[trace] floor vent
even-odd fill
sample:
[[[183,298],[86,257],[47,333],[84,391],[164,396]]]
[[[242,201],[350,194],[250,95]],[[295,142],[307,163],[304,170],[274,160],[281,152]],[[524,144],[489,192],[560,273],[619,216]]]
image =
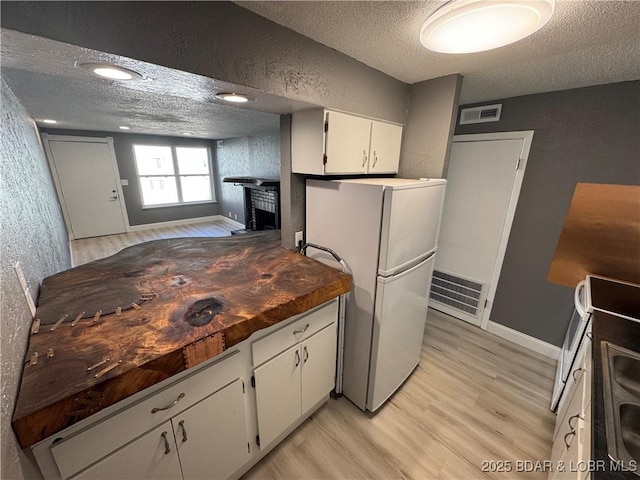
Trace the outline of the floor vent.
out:
[[[480,302],[482,295],[483,284],[479,283],[442,272],[434,271],[430,294],[430,298],[435,301],[471,315],[477,317],[480,309]]]

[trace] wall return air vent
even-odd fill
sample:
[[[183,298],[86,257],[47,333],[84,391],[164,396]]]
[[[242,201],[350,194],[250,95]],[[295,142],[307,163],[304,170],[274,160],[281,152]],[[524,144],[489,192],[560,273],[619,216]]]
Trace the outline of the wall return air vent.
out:
[[[460,125],[500,121],[500,119],[502,104],[489,105],[462,109],[460,117]]]

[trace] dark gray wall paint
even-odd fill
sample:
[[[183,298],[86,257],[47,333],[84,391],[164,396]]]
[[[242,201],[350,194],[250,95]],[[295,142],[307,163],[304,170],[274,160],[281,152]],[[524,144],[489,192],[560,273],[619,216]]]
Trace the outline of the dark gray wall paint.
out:
[[[221,214],[245,224],[244,205],[244,189],[231,183],[222,183],[223,177],[236,176],[246,176],[279,180],[280,176],[280,135],[263,135],[249,137],[228,139],[223,141],[223,147],[219,147],[216,154],[220,179],[219,200]]]
[[[31,323],[31,314],[14,270],[15,263],[20,262],[30,290],[37,296],[40,283],[45,277],[69,268],[71,264],[67,233],[43,150],[40,143],[36,126],[2,79],[0,87],[2,98],[2,137],[0,143],[0,211],[1,233],[0,251],[1,263],[0,290],[1,352],[1,396],[3,405],[0,421],[1,455],[2,461],[0,477],[9,479],[24,478],[40,478],[40,474],[34,463],[27,458],[17,443],[10,423],[19,384]]]
[[[547,282],[546,277],[575,187],[577,182],[632,185],[640,185],[640,81],[634,81],[484,102],[485,104],[503,103],[500,122],[458,126],[455,134],[485,133],[489,132],[535,130],[529,158],[492,310],[491,320],[554,345],[560,345],[571,314],[573,302],[571,289]]]
[[[86,131],[51,129],[40,129],[44,133],[59,135],[69,135],[93,137],[112,137],[114,141],[114,148],[121,180],[126,178],[130,184],[122,187],[130,225],[134,226],[218,215],[221,211],[218,203],[211,203],[143,209],[141,193],[137,178],[133,148],[134,144],[155,145],[172,145],[198,147],[207,147],[211,149],[214,180],[216,195],[220,187],[216,172],[215,142],[207,140],[173,137]]]
[[[1,25],[7,28],[202,75],[221,80],[258,89],[268,93],[400,123],[405,121],[408,85],[334,50],[229,2],[1,2]]]
[[[404,129],[400,160],[399,177],[412,178],[432,177],[437,178],[444,177],[450,149],[451,139],[453,135],[462,81],[462,76],[456,74],[417,83],[410,86],[409,101],[406,124]]]
[[[292,115],[281,115],[280,120],[281,154],[282,161],[281,166],[281,210],[282,214],[281,231],[281,238],[283,247],[292,249],[294,246],[294,235],[296,231],[305,231],[305,180],[306,176],[292,173],[291,162],[291,127]]]

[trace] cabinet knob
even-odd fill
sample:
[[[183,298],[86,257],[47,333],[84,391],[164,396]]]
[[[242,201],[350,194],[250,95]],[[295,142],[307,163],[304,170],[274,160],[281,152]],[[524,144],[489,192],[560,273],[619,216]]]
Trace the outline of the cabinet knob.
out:
[[[168,405],[164,407],[156,407],[151,410],[151,414],[158,413],[156,412],[167,410],[171,408],[177,404],[181,399],[185,397],[185,393],[180,393],[180,394],[175,401]]]
[[[167,431],[163,431],[165,432],[162,432],[161,436],[164,441],[165,449],[164,454],[166,455],[170,453],[171,451],[168,439],[167,438]]]
[[[575,431],[575,429],[574,425],[571,424],[572,420],[577,419],[575,420],[580,419],[582,418],[579,413],[572,416],[568,419],[568,424],[570,428],[571,431]]]
[[[183,443],[187,441],[188,439],[186,429],[184,425],[184,420],[179,421],[179,425],[182,430],[182,441]]]
[[[564,436],[564,442],[567,449],[568,450],[569,450],[571,445],[568,439],[574,438],[572,437],[575,436],[576,432],[575,430],[572,430]]]
[[[298,367],[300,363],[300,356],[298,350],[296,350],[295,355],[295,367]]]

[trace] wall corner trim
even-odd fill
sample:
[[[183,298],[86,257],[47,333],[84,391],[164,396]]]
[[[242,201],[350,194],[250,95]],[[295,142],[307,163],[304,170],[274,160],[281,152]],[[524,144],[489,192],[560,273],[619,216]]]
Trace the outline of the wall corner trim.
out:
[[[559,359],[560,347],[553,345],[500,324],[489,320],[487,327],[487,331],[495,335],[518,345],[555,360]]]

